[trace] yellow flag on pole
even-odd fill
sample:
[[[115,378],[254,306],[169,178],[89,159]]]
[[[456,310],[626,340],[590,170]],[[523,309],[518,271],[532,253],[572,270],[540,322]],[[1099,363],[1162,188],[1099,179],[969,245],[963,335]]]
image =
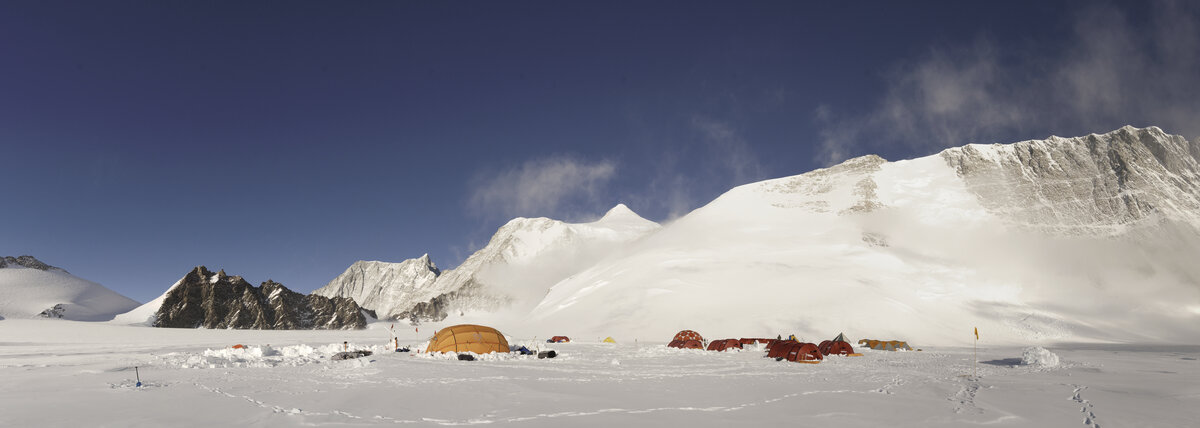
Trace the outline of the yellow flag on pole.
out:
[[[974,329],[974,333],[977,341],[979,338],[979,336],[977,327],[975,327]]]

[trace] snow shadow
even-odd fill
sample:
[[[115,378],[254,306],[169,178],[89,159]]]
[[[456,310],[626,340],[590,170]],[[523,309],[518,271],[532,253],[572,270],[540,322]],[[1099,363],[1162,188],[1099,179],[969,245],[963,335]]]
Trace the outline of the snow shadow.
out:
[[[1018,366],[1023,364],[1023,360],[1020,358],[1004,358],[1006,359],[1001,359],[986,361],[981,361],[978,363],[999,366],[1003,366],[1007,367],[1012,366]]]

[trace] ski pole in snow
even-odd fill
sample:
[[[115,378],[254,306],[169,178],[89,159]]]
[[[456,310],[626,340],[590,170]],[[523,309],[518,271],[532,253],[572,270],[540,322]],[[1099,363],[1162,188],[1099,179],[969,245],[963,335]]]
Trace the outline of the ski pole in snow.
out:
[[[136,365],[135,368],[135,376],[137,380],[136,385],[134,386],[138,387],[142,386],[142,384],[140,380],[140,374]]]

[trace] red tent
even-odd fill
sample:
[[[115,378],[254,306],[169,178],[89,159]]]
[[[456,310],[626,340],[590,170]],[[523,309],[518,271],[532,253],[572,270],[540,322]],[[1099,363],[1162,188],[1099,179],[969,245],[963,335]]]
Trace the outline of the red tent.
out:
[[[684,349],[699,349],[703,350],[704,348],[703,344],[697,340],[673,340],[667,346],[670,347]]]
[[[769,358],[780,358],[786,356],[786,351],[792,344],[798,344],[798,342],[789,340],[772,340],[767,346],[766,348]]]
[[[690,330],[682,330],[674,336],[673,340],[696,340],[704,343],[703,337],[698,333],[694,331]]]
[[[712,351],[724,351],[732,348],[736,348],[741,349],[743,344],[737,339],[725,339],[723,340],[718,340],[710,342],[707,350]]]
[[[854,350],[852,346],[847,342],[843,341],[832,341],[828,349],[823,353],[826,355],[849,355],[854,354]]]

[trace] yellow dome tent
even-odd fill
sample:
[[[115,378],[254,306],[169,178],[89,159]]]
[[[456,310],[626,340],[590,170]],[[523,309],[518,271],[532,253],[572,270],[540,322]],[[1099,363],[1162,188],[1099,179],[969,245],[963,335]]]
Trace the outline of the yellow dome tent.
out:
[[[617,342],[610,336],[603,340],[603,343],[611,343],[615,344]]]
[[[503,334],[493,328],[479,325],[464,324],[447,327],[439,330],[429,342],[426,352],[473,352],[479,354],[498,352],[509,352],[509,345]]]

